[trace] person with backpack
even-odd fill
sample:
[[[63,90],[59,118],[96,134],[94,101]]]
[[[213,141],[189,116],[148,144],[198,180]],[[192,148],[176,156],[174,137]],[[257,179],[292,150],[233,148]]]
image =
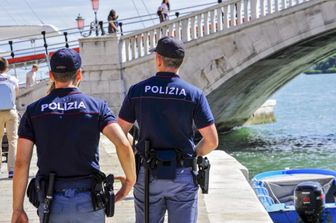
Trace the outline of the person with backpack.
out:
[[[18,135],[17,137],[18,125],[18,113],[16,109],[15,101],[18,94],[19,89],[18,80],[14,77],[7,74],[9,66],[8,61],[4,58],[0,56],[0,145],[2,145],[2,140],[4,133],[5,128],[8,139],[8,146],[9,144],[8,153],[8,160],[7,164],[8,170],[8,178],[13,178],[14,170],[15,156],[15,152],[17,145],[17,141]],[[2,148],[0,151],[0,157],[2,157]],[[1,168],[1,162],[0,163],[0,170]]]
[[[158,9],[157,14],[159,16],[160,22],[161,23],[169,20],[169,14],[168,14],[170,11],[170,5],[169,0],[163,0],[161,5],[160,5]]]

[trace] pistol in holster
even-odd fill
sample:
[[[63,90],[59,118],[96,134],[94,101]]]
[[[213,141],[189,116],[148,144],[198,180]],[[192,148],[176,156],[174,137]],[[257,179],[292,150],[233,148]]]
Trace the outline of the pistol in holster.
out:
[[[207,194],[208,193],[209,185],[210,165],[211,166],[209,161],[207,157],[202,157],[200,156],[194,159],[193,171],[194,179],[194,183],[200,186],[201,189],[203,194]]]
[[[93,183],[91,191],[92,202],[94,210],[96,211],[101,209],[105,209],[105,213],[107,217],[111,217],[114,215],[115,203],[115,197],[113,187],[114,180],[114,176],[110,173],[107,177],[102,171],[98,171],[93,174]]]

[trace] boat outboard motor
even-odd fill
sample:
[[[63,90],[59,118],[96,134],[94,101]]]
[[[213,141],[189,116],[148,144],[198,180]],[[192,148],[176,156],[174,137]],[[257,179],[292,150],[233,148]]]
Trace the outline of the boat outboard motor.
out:
[[[324,193],[321,184],[318,182],[306,181],[308,182],[303,182],[297,185],[294,192],[294,199],[295,207],[296,211],[304,223],[322,223],[322,217],[325,205]]]

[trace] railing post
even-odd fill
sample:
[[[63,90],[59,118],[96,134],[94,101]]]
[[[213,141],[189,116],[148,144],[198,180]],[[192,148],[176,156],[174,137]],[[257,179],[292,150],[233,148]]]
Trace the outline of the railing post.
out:
[[[257,0],[251,0],[251,20],[253,20],[257,18]]]

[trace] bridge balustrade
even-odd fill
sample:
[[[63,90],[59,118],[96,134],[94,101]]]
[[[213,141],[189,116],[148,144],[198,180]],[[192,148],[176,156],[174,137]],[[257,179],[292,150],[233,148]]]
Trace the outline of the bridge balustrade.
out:
[[[295,6],[311,0],[227,0],[222,3],[194,13],[169,21],[153,26],[147,29],[138,31],[128,35],[122,36],[120,39],[122,58],[122,62],[126,62],[143,57],[150,54],[148,49],[154,48],[157,41],[164,36],[172,36],[186,42],[204,37],[217,32],[224,32],[251,22],[278,12]]]

